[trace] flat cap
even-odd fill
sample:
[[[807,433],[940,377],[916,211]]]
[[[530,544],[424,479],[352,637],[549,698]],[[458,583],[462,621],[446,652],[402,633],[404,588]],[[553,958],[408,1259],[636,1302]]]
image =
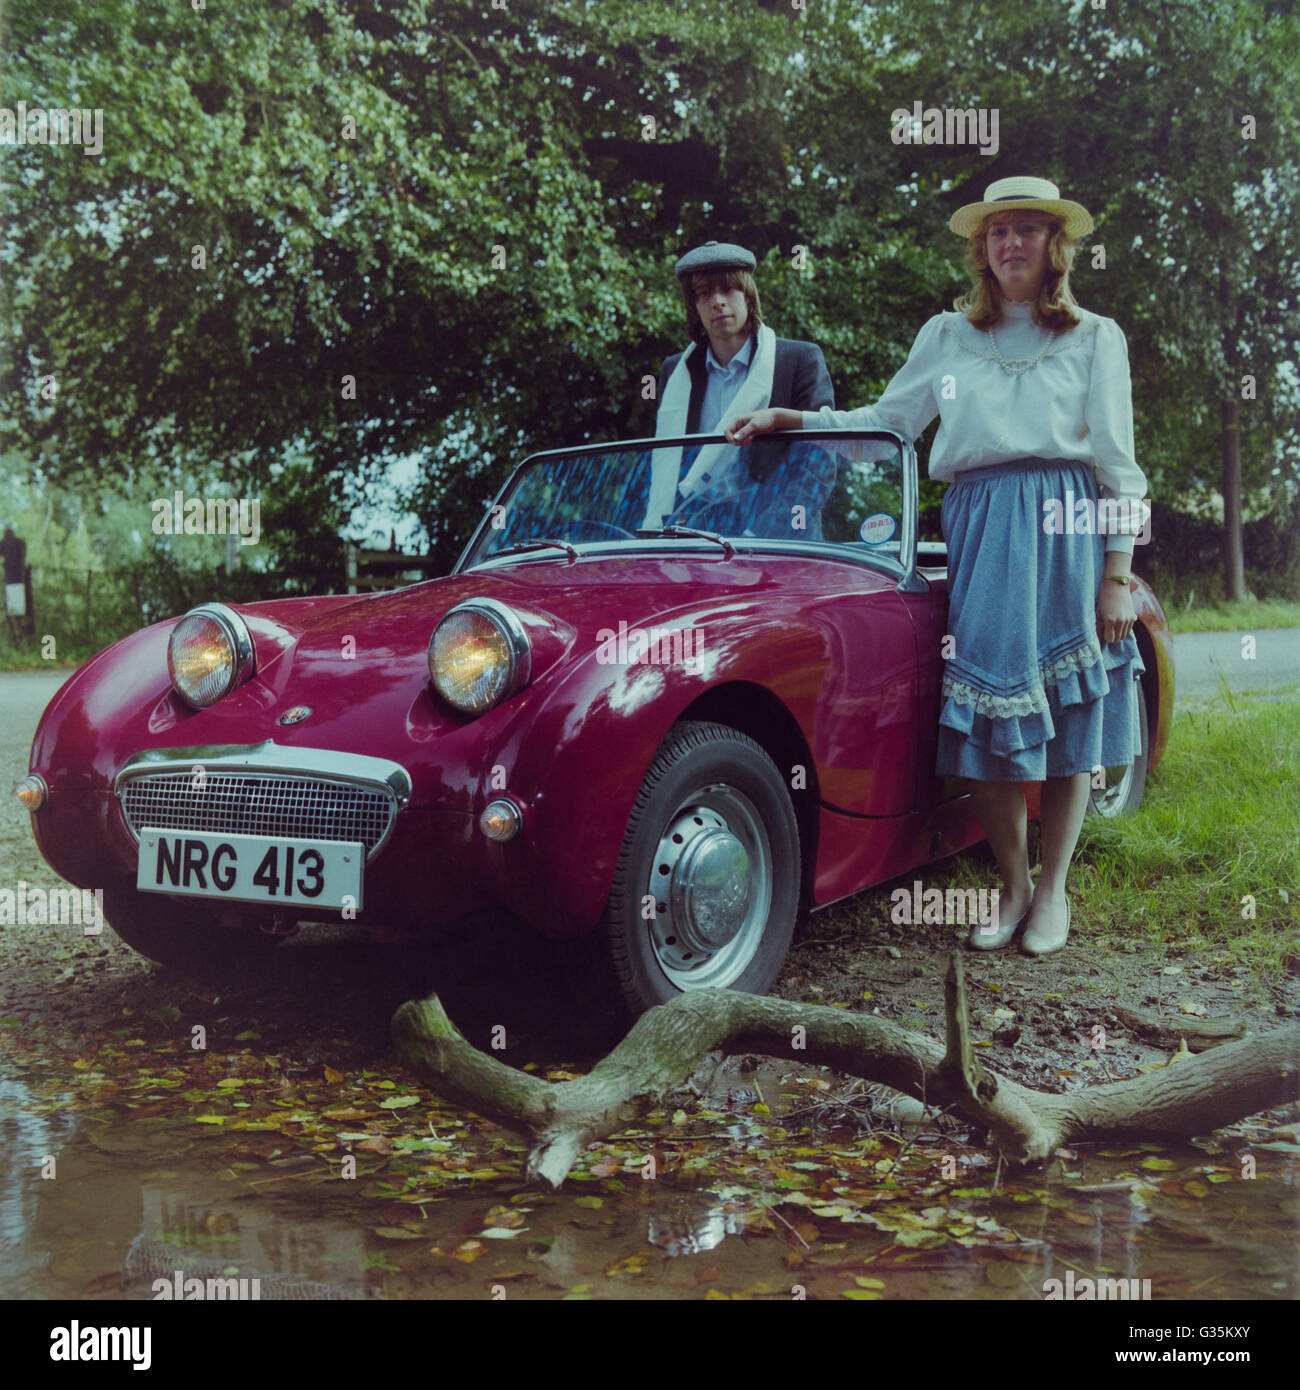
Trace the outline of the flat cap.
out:
[[[756,259],[753,254],[744,248],[734,244],[709,241],[702,246],[692,249],[677,261],[674,272],[679,280],[692,273],[718,271],[734,269],[752,272],[756,267]]]

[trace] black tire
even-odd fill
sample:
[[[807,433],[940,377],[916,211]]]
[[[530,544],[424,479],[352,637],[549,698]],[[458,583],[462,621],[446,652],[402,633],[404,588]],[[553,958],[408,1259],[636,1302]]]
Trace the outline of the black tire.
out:
[[[263,961],[278,943],[278,939],[252,927],[238,928],[225,927],[214,912],[194,902],[180,901],[166,896],[140,893],[132,886],[123,885],[104,889],[104,915],[112,929],[128,946],[156,964],[189,974],[217,975]]]
[[[617,1012],[627,1020],[690,989],[720,986],[763,995],[771,988],[788,951],[799,906],[800,840],[791,798],[777,767],[755,740],[721,724],[685,720],[673,726],[656,753],[632,808],[602,921],[591,939],[580,944],[596,953],[596,978]],[[652,917],[643,916],[643,899],[653,897]]]
[[[1149,727],[1144,684],[1139,680],[1137,690],[1140,749],[1130,766],[1104,769],[1106,785],[1102,788],[1091,784],[1087,813],[1104,818],[1114,818],[1135,813],[1142,803],[1150,755]]]

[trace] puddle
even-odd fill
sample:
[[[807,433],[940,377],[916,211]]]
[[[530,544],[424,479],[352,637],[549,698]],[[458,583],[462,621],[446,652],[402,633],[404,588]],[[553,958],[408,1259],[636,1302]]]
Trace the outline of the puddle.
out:
[[[0,1298],[149,1301],[162,1285],[191,1297],[197,1289],[268,1299],[629,1298],[774,1297],[1041,1300],[1047,1279],[1151,1280],[1151,1298],[1294,1299],[1300,1295],[1295,1249],[1300,1217],[1295,1160],[1236,1137],[1216,1145],[1080,1150],[1042,1171],[997,1181],[986,1155],[935,1135],[865,1134],[847,1127],[785,1136],[771,1126],[781,1104],[806,1111],[809,1093],[793,1091],[770,1066],[729,1080],[729,1094],[708,1103],[749,1105],[746,1115],[677,1113],[590,1158],[587,1176],[556,1195],[521,1184],[523,1146],[499,1130],[467,1170],[494,1174],[427,1187],[398,1180],[412,1169],[392,1160],[350,1183],[274,1135],[230,1132],[173,1116],[128,1119],[49,1108],[67,1094],[34,1078],[0,1080],[0,1133],[7,1172],[0,1199]],[[1246,1180],[1239,1155],[1254,1154],[1257,1175]],[[759,1095],[773,1113],[753,1114]]]

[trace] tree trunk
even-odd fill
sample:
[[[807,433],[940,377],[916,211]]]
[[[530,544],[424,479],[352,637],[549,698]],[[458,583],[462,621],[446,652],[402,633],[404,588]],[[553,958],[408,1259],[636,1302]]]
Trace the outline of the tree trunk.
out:
[[[1239,414],[1237,400],[1230,395],[1221,402],[1222,489],[1224,506],[1223,558],[1225,595],[1228,601],[1241,601],[1248,597],[1245,580],[1242,529],[1242,500]]]
[[[1066,1094],[1043,1094],[998,1077],[974,1060],[968,1033],[962,961],[954,954],[946,983],[948,1048],[880,1018],[723,990],[695,990],[641,1016],[620,1044],[583,1078],[554,1084],[515,1070],[472,1047],[452,1024],[435,995],[399,1006],[391,1027],[403,1063],[432,1074],[441,1094],[529,1134],[533,1141],[526,1174],[559,1187],[586,1144],[630,1125],[688,1077],[707,1052],[759,1053],[839,1070],[885,1084],[929,1105],[951,1107],[989,1132],[995,1150],[1014,1164],[1041,1159],[1071,1140],[1109,1141],[1154,1136],[1195,1136],[1300,1097],[1300,1024],[1224,1044],[1172,1067]]]
[[[1241,335],[1240,306],[1234,285],[1227,275],[1221,275],[1219,285],[1223,332],[1222,341],[1226,371],[1224,394],[1221,398],[1221,485],[1224,509],[1224,524],[1222,553],[1225,596],[1228,602],[1243,601],[1248,597],[1245,581],[1242,528],[1242,492],[1239,406],[1241,385],[1239,344]]]

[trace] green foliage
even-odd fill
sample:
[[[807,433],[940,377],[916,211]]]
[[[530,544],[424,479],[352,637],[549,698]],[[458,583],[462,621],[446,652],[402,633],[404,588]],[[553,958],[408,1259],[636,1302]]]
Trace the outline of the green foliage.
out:
[[[5,15],[6,103],[104,109],[104,153],[35,145],[5,149],[0,253],[6,310],[0,345],[0,441],[34,478],[93,494],[105,486],[139,507],[184,476],[209,493],[220,483],[263,498],[273,566],[307,589],[338,570],[337,531],[398,458],[421,462],[405,496],[446,566],[512,466],[530,449],[652,432],[654,406],[642,387],[685,336],[670,266],[683,247],[714,235],[756,248],[766,317],[780,333],[822,343],[842,405],[872,400],[902,361],[919,325],[962,289],[961,245],[945,228],[950,211],[1003,173],[1044,172],[1098,213],[1106,270],[1081,257],[1075,283],[1082,302],[1121,321],[1132,352],[1140,455],[1157,496],[1203,492],[1217,480],[1218,403],[1236,376],[1255,375],[1258,399],[1242,405],[1245,485],[1274,490],[1296,475],[1297,246],[1288,229],[1297,188],[1297,19],[1263,0],[1109,7],[1030,0],[1017,6],[821,0],[802,11],[768,0],[699,7],[658,0],[629,5],[409,0],[381,7],[344,0],[288,0],[245,6],[22,0]],[[999,108],[1000,151],[892,143],[890,110],[925,105]],[[1241,139],[1242,114],[1258,117],[1257,138]]]

